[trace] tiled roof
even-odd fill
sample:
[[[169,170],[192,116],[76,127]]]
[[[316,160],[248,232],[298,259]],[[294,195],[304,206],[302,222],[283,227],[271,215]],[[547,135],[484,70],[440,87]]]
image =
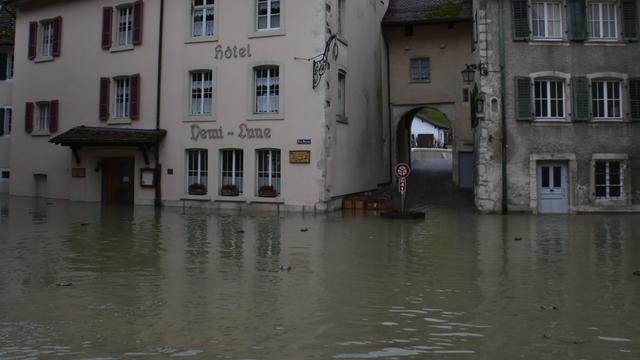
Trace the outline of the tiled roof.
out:
[[[472,0],[390,0],[390,4],[382,21],[383,25],[397,25],[410,24],[433,23],[468,20],[472,19]]]
[[[77,146],[112,145],[131,146],[149,144],[154,144],[166,135],[166,130],[159,130],[120,128],[91,127],[80,126],[71,129],[64,133],[57,136],[50,140],[51,143],[64,146]]]
[[[0,45],[13,45],[14,41],[15,29],[15,20],[12,14],[15,14],[15,10],[8,6],[7,8],[3,8],[0,12]]]

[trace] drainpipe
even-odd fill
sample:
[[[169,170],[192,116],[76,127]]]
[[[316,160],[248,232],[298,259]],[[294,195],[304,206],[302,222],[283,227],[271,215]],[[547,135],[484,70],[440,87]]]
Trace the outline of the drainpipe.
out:
[[[392,141],[393,137],[392,130],[392,113],[391,98],[390,75],[390,58],[389,45],[386,37],[384,34],[384,27],[383,30],[383,39],[385,44],[386,52],[386,60],[387,64],[386,68],[387,74],[386,73],[387,81],[387,86],[388,108],[388,127],[389,135],[388,133],[389,162],[389,183],[391,184],[393,181],[393,156]]]
[[[505,42],[504,13],[503,2],[502,0],[498,0],[499,8],[499,43],[501,90],[500,96],[501,98],[501,121],[502,143],[502,214],[508,214],[508,200],[507,155],[508,146],[507,139],[506,107],[505,103],[506,81],[505,56]]]
[[[164,13],[164,0],[160,0],[159,36],[157,64],[157,76],[156,109],[156,130],[160,130],[161,95],[162,75],[162,65],[163,43]],[[159,141],[155,145],[155,194],[154,205],[158,208],[162,206],[162,183],[161,179],[162,175],[162,167],[160,163],[160,146]]]

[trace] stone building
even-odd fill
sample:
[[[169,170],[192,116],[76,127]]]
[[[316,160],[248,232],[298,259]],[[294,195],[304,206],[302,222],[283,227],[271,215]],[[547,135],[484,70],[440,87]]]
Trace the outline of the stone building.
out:
[[[156,0],[152,1],[88,0],[18,0],[10,2],[17,7],[16,59],[15,119],[20,119],[12,134],[11,152],[13,168],[10,194],[88,201],[181,205],[227,208],[258,207],[315,210],[331,209],[339,205],[341,196],[373,189],[389,180],[388,130],[385,97],[386,88],[384,46],[380,24],[388,1],[304,0]]]
[[[477,86],[478,124],[475,130],[475,141],[478,147],[475,201],[478,208],[486,213],[504,210],[543,213],[557,213],[599,211],[627,211],[640,209],[640,144],[637,140],[640,135],[640,79],[638,31],[638,0],[504,0],[498,1],[476,0],[474,4],[474,73]]]
[[[15,25],[13,8],[3,6],[0,10],[0,193],[8,193],[11,175],[10,156],[10,143],[12,128],[12,109],[13,67],[13,52]]]

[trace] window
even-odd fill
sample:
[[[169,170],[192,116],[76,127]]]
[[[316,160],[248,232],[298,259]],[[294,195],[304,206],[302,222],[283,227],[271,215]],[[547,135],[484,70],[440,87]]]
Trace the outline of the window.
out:
[[[191,37],[208,37],[214,35],[215,7],[215,0],[192,0],[192,24]]]
[[[213,88],[212,71],[196,71],[191,73],[191,102],[190,111],[191,115],[210,115],[212,112],[212,96]]]
[[[470,90],[467,88],[463,88],[462,91],[462,102],[464,103],[468,103],[470,100]]]
[[[620,199],[623,194],[623,183],[624,169],[623,162],[618,160],[614,161],[606,160],[599,160],[595,162],[595,195],[597,199]]]
[[[560,2],[534,1],[532,4],[532,18],[533,38],[552,39],[561,39],[563,35],[562,24],[562,6]]]
[[[208,154],[207,150],[197,149],[192,150],[187,150],[187,160],[188,164],[187,171],[187,185],[189,194],[198,195],[204,195],[207,193],[208,179]]]
[[[10,107],[3,107],[5,108],[0,108],[0,136],[7,136],[11,134],[12,120],[12,108]]]
[[[617,4],[614,2],[603,2],[601,3],[589,3],[587,6],[587,16],[589,37],[593,39],[617,39]]]
[[[8,182],[10,179],[10,170],[5,168],[1,169],[0,170],[0,182]]]
[[[534,100],[535,104],[535,112],[536,118],[543,119],[559,119],[565,117],[564,110],[565,105],[564,94],[564,81],[560,80],[546,80],[535,80],[534,84],[535,90]]]
[[[54,28],[54,21],[45,21],[41,23],[41,38],[40,55],[44,57],[52,57],[53,55]]]
[[[255,113],[279,113],[279,97],[280,93],[279,84],[279,67],[262,67],[255,69],[255,86],[256,90],[255,97]]]
[[[35,130],[40,131],[49,131],[50,123],[50,102],[38,102],[37,105],[38,112],[37,116],[38,116],[36,124]]]
[[[0,53],[0,80],[8,80],[13,78],[13,74],[14,60],[13,53],[9,52],[5,53]]]
[[[338,34],[343,35],[344,35],[345,31],[345,23],[346,17],[345,13],[346,9],[345,7],[346,5],[346,0],[338,0]]]
[[[273,30],[280,28],[280,0],[257,0],[257,21],[256,28],[258,31]]]
[[[128,118],[130,115],[130,80],[129,76],[124,78],[116,78],[114,82],[114,91],[115,95],[114,110],[114,118]]]
[[[618,80],[597,80],[592,82],[592,105],[593,117],[597,119],[621,119],[621,92],[622,82]]]
[[[117,46],[124,47],[133,45],[133,6],[129,5],[117,8],[117,35],[116,39]]]
[[[274,197],[281,193],[281,157],[280,150],[257,150],[257,178],[258,192],[259,196],[269,196]]]
[[[411,81],[430,81],[430,58],[418,58],[416,59],[411,59],[410,62]]]
[[[338,74],[338,97],[337,95],[338,103],[338,112],[337,114],[338,120],[345,121],[347,120],[346,109],[346,73],[343,71],[339,71]]]
[[[243,193],[243,150],[221,150],[222,166],[222,181],[221,183],[223,188],[222,195],[227,195],[223,192],[225,187],[232,187],[234,186],[239,194]]]

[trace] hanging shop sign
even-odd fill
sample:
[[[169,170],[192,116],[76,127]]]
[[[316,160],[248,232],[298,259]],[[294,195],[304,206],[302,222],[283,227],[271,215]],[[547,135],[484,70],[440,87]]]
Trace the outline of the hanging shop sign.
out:
[[[310,156],[311,152],[309,151],[290,151],[289,154],[289,162],[292,164],[310,164]]]
[[[223,45],[217,45],[214,50],[214,59],[217,60],[229,59],[246,58],[252,58],[251,48],[249,44],[245,47],[240,47],[236,45],[232,46],[228,46],[224,47]]]
[[[243,140],[248,139],[250,140],[255,139],[270,139],[273,131],[269,128],[251,127],[244,123],[239,125],[239,126],[237,131],[225,131],[222,126],[215,128],[203,128],[198,125],[191,125],[191,140],[196,142],[200,140],[222,140],[226,137],[236,137]]]

